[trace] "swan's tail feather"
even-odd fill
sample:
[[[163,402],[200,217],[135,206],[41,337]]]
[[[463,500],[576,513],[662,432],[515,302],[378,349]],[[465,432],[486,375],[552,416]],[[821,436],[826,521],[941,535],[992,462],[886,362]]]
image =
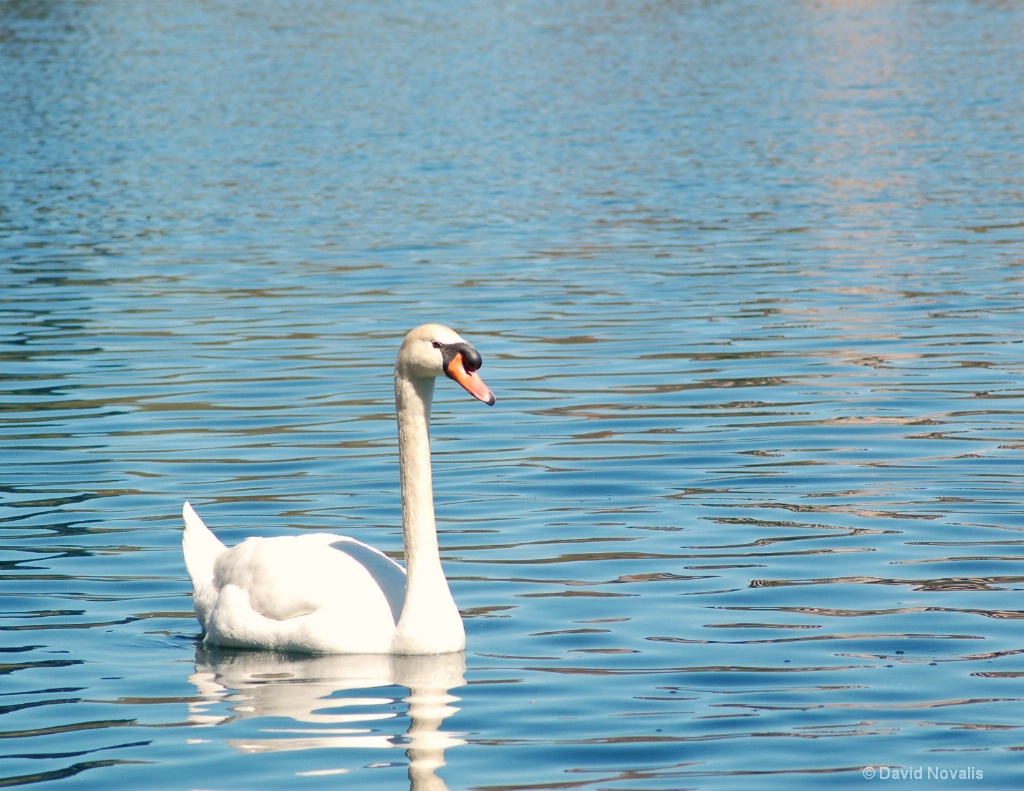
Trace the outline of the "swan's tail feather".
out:
[[[186,568],[195,588],[211,583],[214,576],[214,566],[217,558],[226,548],[208,528],[189,503],[185,502],[183,508],[183,517],[185,525],[182,543]]]

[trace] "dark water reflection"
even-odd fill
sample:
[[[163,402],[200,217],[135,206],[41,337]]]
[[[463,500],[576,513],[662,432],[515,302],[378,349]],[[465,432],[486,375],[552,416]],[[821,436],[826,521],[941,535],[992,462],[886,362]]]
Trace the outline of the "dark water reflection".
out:
[[[0,5],[0,548],[0,785],[53,782],[84,787],[308,787],[349,782],[362,788],[708,788],[872,786],[887,768],[922,769],[920,785],[1011,787],[1020,773],[1021,573],[1022,323],[1024,164],[1024,12],[1014,3],[474,3],[75,3],[23,0]],[[470,635],[464,669],[441,681],[391,662],[358,672],[335,661],[198,652],[188,584],[180,556],[180,501],[192,498],[225,541],[297,530],[336,530],[400,553],[390,364],[403,332],[427,319],[452,323],[478,345],[499,404],[487,411],[440,387],[434,420],[435,484],[444,561]]]

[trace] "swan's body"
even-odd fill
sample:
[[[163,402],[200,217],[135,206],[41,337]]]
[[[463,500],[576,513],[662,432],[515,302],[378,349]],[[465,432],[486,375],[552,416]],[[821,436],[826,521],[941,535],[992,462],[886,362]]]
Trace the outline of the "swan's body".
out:
[[[441,566],[434,519],[429,441],[429,421],[435,378],[446,374],[480,400],[492,405],[495,398],[476,373],[482,363],[476,350],[453,331],[440,325],[425,325],[408,333],[399,353],[395,369],[404,545],[407,570],[374,548],[350,538],[324,533],[268,538],[249,538],[229,550],[214,536],[187,502],[184,506],[183,552],[193,585],[195,611],[208,643],[230,646],[331,654],[435,654],[461,650],[466,646],[464,629]]]

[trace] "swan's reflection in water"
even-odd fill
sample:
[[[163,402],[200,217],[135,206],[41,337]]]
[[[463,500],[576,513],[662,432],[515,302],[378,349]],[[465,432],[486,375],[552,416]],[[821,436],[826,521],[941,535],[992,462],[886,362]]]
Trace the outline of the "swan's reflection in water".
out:
[[[198,690],[198,699],[189,706],[189,721],[195,724],[212,726],[248,718],[274,719],[274,725],[259,729],[267,737],[230,741],[231,746],[244,753],[333,748],[404,749],[408,758],[411,787],[419,791],[447,788],[435,773],[444,763],[445,750],[465,743],[458,735],[440,730],[444,720],[458,710],[454,705],[459,700],[450,691],[465,684],[465,653],[432,656],[302,656],[212,648],[200,645],[196,653],[196,669],[190,680]]]

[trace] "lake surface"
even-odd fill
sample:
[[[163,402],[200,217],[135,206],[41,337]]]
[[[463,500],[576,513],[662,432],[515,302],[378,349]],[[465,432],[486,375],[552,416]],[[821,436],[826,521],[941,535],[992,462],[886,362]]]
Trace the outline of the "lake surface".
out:
[[[0,4],[0,785],[47,784],[70,788],[661,789],[1018,787],[1024,774],[1024,93],[1024,6],[1011,2],[477,2],[74,2],[14,0]],[[443,561],[468,631],[465,655],[419,659],[295,657],[204,649],[180,552],[182,501],[189,498],[223,540],[334,529],[402,556],[391,364],[404,332],[425,320],[452,324],[479,348],[497,404],[489,409],[441,382],[433,414],[434,477]]]

